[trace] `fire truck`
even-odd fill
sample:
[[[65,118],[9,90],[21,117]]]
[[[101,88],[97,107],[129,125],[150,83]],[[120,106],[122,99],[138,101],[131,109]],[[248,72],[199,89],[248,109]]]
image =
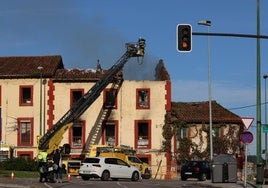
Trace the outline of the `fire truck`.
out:
[[[139,38],[138,42],[126,43],[126,51],[116,63],[105,73],[103,77],[96,82],[66,113],[38,140],[38,147],[39,151],[46,151],[48,155],[54,153],[52,152],[58,148],[63,148],[63,158],[66,168],[68,174],[78,175],[78,170],[80,166],[81,161],[77,160],[71,160],[70,151],[71,149],[69,144],[67,143],[62,146],[60,146],[63,136],[68,129],[72,127],[74,122],[79,119],[82,114],[89,108],[100,95],[103,90],[108,86],[108,84],[112,83],[112,89],[120,89],[123,81],[122,76],[120,78],[120,73],[127,62],[130,58],[135,57],[144,57],[145,49],[145,39]],[[112,109],[108,108],[102,110],[97,118],[96,122],[91,131],[86,141],[85,146],[81,154],[85,156],[90,150],[93,144],[98,144],[101,136],[101,127],[103,120],[107,119]]]
[[[0,163],[1,161],[5,161],[7,160],[13,156],[13,150],[15,149],[10,146],[1,142],[0,143]]]

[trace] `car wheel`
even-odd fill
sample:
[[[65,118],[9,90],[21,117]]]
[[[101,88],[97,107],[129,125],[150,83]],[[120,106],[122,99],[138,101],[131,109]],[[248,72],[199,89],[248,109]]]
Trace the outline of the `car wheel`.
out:
[[[112,178],[113,181],[118,181],[120,179],[116,178]]]
[[[86,176],[82,176],[82,179],[85,180],[89,180],[90,178]]]
[[[201,174],[201,175],[199,179],[201,181],[205,181],[207,178],[205,173]]]
[[[139,174],[136,170],[135,172],[133,172],[131,180],[134,181],[138,181],[140,179]]]
[[[101,180],[105,181],[109,180],[110,176],[110,175],[109,171],[106,170],[102,173]]]

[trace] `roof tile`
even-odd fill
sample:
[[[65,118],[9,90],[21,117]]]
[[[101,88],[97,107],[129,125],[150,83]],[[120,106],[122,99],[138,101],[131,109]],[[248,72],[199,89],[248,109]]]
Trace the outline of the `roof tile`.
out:
[[[52,55],[54,56],[20,56],[4,57],[0,57],[0,78],[29,78],[40,77],[41,72],[43,76],[47,77],[51,77],[55,73],[57,69],[63,69],[64,67],[61,56],[57,55]],[[39,71],[38,67],[43,67],[43,69]]]
[[[188,123],[208,123],[209,121],[209,103],[210,102],[207,101],[203,102],[172,102],[172,109],[173,113],[175,113],[178,120],[181,120]],[[226,109],[220,105],[215,101],[211,101],[212,111],[212,122],[217,123],[233,123],[242,124],[242,122],[241,118],[237,115]]]

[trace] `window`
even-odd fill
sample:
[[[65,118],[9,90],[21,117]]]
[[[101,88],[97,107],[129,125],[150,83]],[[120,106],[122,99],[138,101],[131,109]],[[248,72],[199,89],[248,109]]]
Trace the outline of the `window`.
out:
[[[184,127],[182,127],[178,129],[177,135],[177,139],[189,138],[188,137],[188,128]]]
[[[20,94],[19,92],[20,96],[20,106],[32,106],[33,104],[33,86],[20,86]]]
[[[107,108],[112,108],[116,109],[117,107],[117,98],[116,100],[117,90],[115,89],[107,89],[105,90],[104,91],[104,107]]]
[[[149,120],[143,120],[139,121],[136,121],[135,124],[135,147],[138,148],[151,148],[151,121]]]
[[[212,131],[213,135],[212,133],[213,137],[220,137],[221,135],[221,131],[219,127],[213,127]]]
[[[111,121],[109,122],[104,122],[103,127],[102,144],[110,146],[114,146],[118,144],[117,138],[118,130],[118,124],[117,126],[118,122],[116,121]]]
[[[116,159],[116,164],[122,166],[129,166],[126,162],[120,159]]]
[[[32,146],[33,144],[33,118],[18,118],[18,145],[21,146]]]
[[[186,138],[188,138],[188,128],[184,127],[182,127],[178,129],[176,136],[176,148],[179,149],[180,147],[180,140]]]
[[[72,107],[74,103],[75,104],[84,94],[84,90],[82,89],[71,89],[71,94],[70,92],[71,97],[70,95],[71,102],[70,103]]]
[[[75,122],[72,127],[70,131],[70,134],[71,144],[70,144],[72,148],[82,148],[84,144],[84,138],[85,138],[84,134],[85,130],[83,129],[85,129],[84,122]]]
[[[137,89],[136,94],[136,108],[139,109],[149,109],[150,107],[150,90],[148,89]]]
[[[26,159],[24,160],[29,160],[33,158],[33,152],[31,151],[18,151],[17,154],[18,157],[21,158]]]

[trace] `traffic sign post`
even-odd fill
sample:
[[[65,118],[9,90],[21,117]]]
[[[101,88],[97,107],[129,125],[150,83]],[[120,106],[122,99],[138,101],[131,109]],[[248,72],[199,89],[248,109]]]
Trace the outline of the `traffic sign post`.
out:
[[[248,144],[250,144],[253,140],[253,135],[252,133],[248,131],[244,131],[240,136],[240,141],[244,143],[245,145],[245,167],[246,167],[247,167],[247,158],[248,148],[247,149]],[[248,168],[245,168],[244,175],[244,177],[247,177],[247,169]],[[247,181],[246,179],[248,178],[244,178],[244,185],[246,188]],[[251,124],[253,122],[252,120]]]

